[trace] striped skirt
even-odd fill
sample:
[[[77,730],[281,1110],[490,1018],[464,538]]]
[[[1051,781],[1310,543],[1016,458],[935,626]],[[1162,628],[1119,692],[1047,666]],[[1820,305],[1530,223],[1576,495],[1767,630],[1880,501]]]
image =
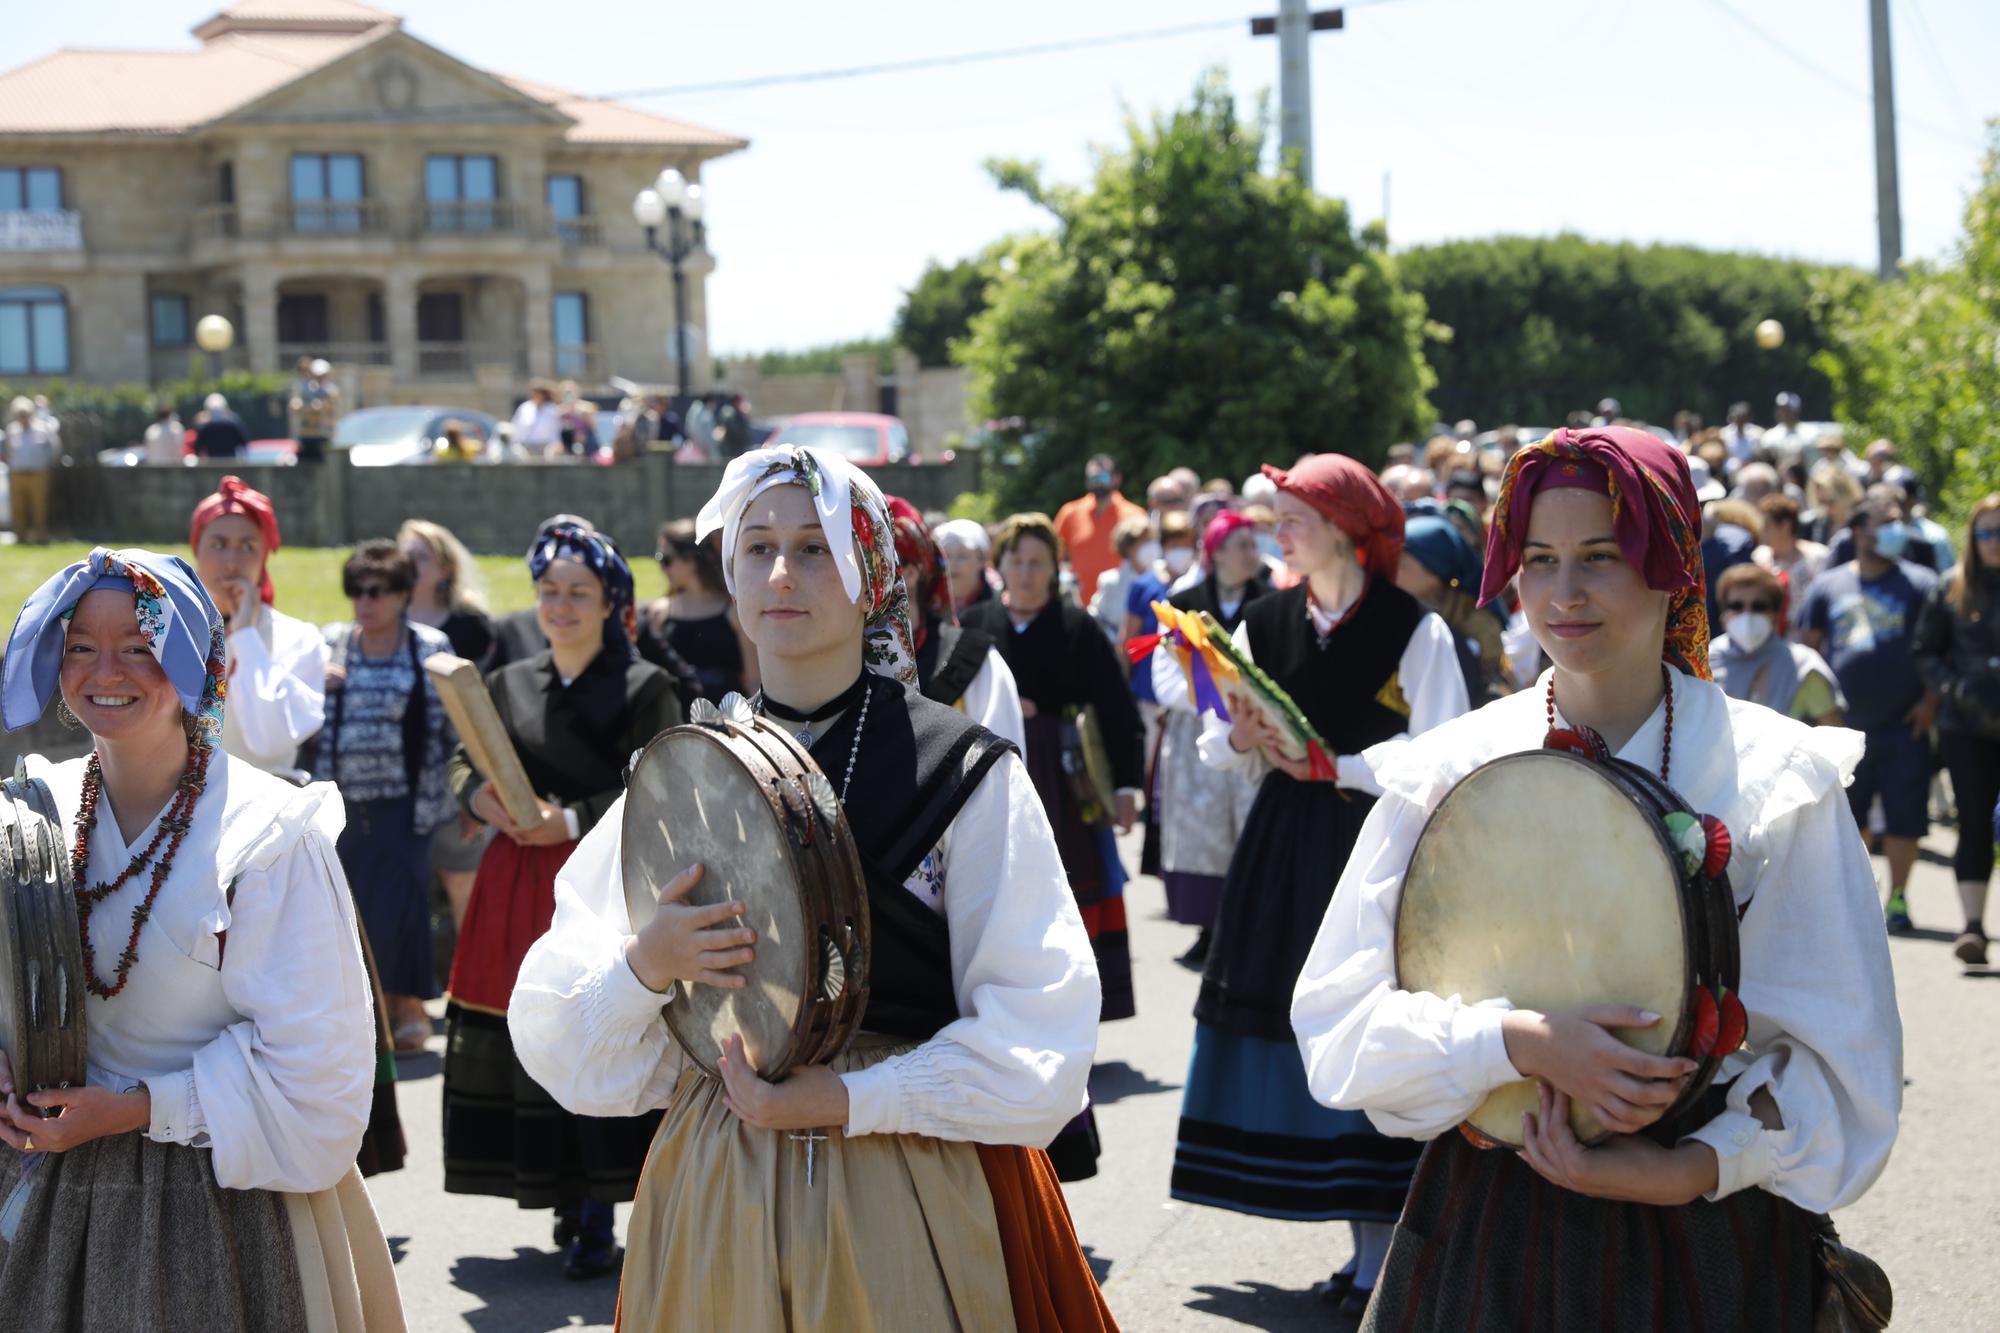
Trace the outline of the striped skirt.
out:
[[[1399,1215],[1420,1144],[1379,1134],[1362,1113],[1325,1108],[1311,1097],[1297,1044],[1234,1033],[1197,1022],[1169,1193],[1176,1199],[1271,1218],[1302,1221],[1345,1220],[1392,1222]]]
[[[1454,1131],[1427,1145],[1362,1329],[1367,1333],[1497,1333],[1524,1328],[1556,1333],[1697,1333],[1701,1330],[1756,1330],[1760,1333],[1808,1333],[1814,1327],[1816,1272],[1811,1248],[1812,1216],[1761,1188],[1743,1190],[1713,1204],[1703,1200],[1673,1208],[1592,1199],[1546,1182],[1510,1151],[1477,1149]]]

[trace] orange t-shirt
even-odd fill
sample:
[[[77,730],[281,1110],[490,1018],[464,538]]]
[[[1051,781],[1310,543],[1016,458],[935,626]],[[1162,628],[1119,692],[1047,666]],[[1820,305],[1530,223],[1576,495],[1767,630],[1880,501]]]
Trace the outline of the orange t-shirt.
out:
[[[1146,518],[1146,510],[1114,491],[1101,511],[1095,498],[1087,495],[1067,503],[1061,507],[1054,519],[1055,530],[1064,545],[1068,561],[1075,576],[1079,596],[1086,605],[1096,589],[1098,576],[1120,563],[1112,545],[1112,532],[1122,522],[1132,517]]]

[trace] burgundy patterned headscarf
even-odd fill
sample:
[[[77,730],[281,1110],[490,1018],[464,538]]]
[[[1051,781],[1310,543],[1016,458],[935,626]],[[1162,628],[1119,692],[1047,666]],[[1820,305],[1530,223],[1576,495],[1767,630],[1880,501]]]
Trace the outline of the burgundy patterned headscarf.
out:
[[[1685,455],[1675,446],[1644,430],[1607,425],[1583,430],[1560,429],[1517,453],[1508,465],[1492,516],[1480,601],[1488,601],[1503,589],[1519,568],[1534,496],[1547,489],[1576,488],[1607,495],[1612,502],[1614,533],[1624,558],[1640,571],[1650,589],[1672,594],[1662,656],[1668,663],[1700,679],[1709,679],[1705,576],[1700,551],[1702,519]]]
[[[887,496],[899,565],[913,566],[917,572],[917,582],[909,587],[918,614],[913,628],[916,646],[921,648],[928,634],[927,623],[932,620],[945,624],[955,623],[956,618],[941,551],[918,510],[902,497]]]
[[[1397,571],[1404,536],[1404,514],[1401,506],[1366,466],[1345,455],[1327,453],[1310,456],[1288,471],[1264,464],[1261,471],[1282,491],[1301,499],[1342,530],[1352,541],[1363,570],[1382,579],[1393,580]]]

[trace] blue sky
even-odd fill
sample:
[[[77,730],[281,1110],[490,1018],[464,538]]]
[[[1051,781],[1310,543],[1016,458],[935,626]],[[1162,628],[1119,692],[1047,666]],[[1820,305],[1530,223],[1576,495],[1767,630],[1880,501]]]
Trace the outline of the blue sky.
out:
[[[1183,100],[1204,69],[1220,65],[1244,99],[1276,83],[1276,42],[1248,36],[1248,15],[1275,11],[1275,0],[1026,0],[973,4],[960,0],[565,0],[372,0],[403,15],[409,31],[465,60],[593,94],[691,85],[1213,22],[1218,30],[1015,60],[847,80],[643,99],[638,104],[750,137],[752,148],[710,167],[711,335],[722,352],[798,346],[886,331],[904,290],[930,259],[954,260],[1006,231],[1044,224],[1038,210],[993,188],[980,164],[991,155],[1039,159],[1057,179],[1085,179],[1093,145],[1118,144],[1127,111],[1148,112]],[[1395,245],[1506,232],[1672,241],[1874,265],[1875,228],[1866,0],[1376,0],[1347,10],[1347,29],[1313,39],[1315,170],[1320,190],[1348,197],[1360,219],[1387,213]],[[1934,256],[1951,242],[1978,163],[1982,119],[2000,114],[2000,5],[1988,0],[1893,0],[1905,253]],[[89,0],[84,5],[10,5],[6,65],[63,45],[177,47],[220,0]]]

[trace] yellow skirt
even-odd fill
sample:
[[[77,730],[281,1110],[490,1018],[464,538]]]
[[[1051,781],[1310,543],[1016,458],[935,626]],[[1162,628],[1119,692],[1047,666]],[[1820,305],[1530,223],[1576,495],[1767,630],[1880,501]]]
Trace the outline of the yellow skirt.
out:
[[[815,1149],[814,1184],[806,1185],[806,1146],[783,1133],[746,1125],[726,1108],[722,1084],[691,1068],[680,1080],[648,1158],[630,1221],[617,1327],[630,1333],[681,1333],[688,1329],[769,1330],[967,1330],[1011,1333],[1016,1324],[993,1198],[975,1145],[916,1135],[873,1135],[845,1138],[835,1129]],[[916,1043],[863,1036],[830,1065],[837,1072],[855,1071],[911,1049]]]

